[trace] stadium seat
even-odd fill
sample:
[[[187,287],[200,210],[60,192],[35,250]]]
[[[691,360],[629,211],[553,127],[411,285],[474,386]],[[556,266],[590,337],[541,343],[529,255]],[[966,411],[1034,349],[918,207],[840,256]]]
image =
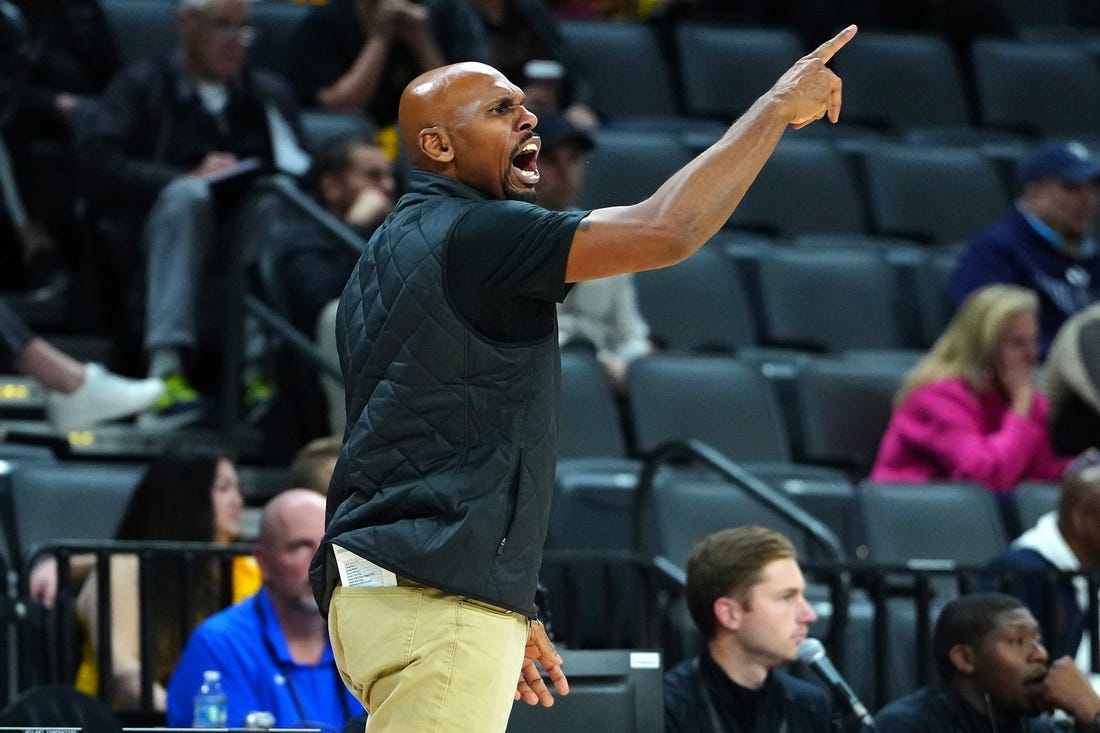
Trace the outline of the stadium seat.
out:
[[[117,43],[122,62],[127,63],[158,54],[167,53],[177,45],[176,24],[176,8],[163,0],[101,0],[101,4]]]
[[[839,467],[851,472],[854,477],[862,479],[870,472],[882,437],[893,411],[893,400],[905,374],[917,358],[914,354],[910,361],[891,358],[830,359],[826,358],[808,359],[798,366],[796,381],[797,401],[801,435],[801,461]]]
[[[640,451],[649,451],[668,439],[696,438],[708,444],[733,461],[791,461],[790,443],[777,400],[767,379],[757,368],[729,357],[659,354],[635,361],[630,366],[627,383],[635,440]]]
[[[617,402],[604,367],[592,353],[584,350],[566,349],[561,353],[561,404],[558,449],[559,459],[598,457],[626,458],[627,449],[622,420]]]
[[[1018,524],[1017,531],[1022,532],[1032,528],[1040,517],[1049,512],[1057,510],[1060,498],[1060,485],[1056,482],[1025,481],[1018,484],[1013,491],[1013,499]]]
[[[671,73],[654,33],[648,25],[638,22],[614,23],[595,21],[570,20],[560,23],[561,32],[572,48],[592,87],[592,106],[605,122],[612,124],[626,122],[633,118],[660,118],[669,119],[679,116]]]
[[[719,352],[731,354],[758,343],[757,326],[749,297],[732,261],[719,247],[707,244],[692,256],[674,266],[635,273],[634,280],[639,309],[649,325],[651,338],[665,350],[685,352]]]
[[[1075,44],[1033,43],[988,38],[975,40],[972,49],[972,61],[978,97],[980,117],[983,125],[1014,130],[1041,137],[1059,137],[1094,134],[1100,127],[1100,72],[1095,59],[1081,46]]]
[[[833,68],[844,82],[843,119],[848,122],[862,123],[896,132],[918,127],[968,129],[977,139],[980,132],[972,128],[965,89],[950,47],[942,36],[933,34],[911,34],[861,31],[855,42],[849,44],[832,62]]]
[[[909,342],[902,329],[904,304],[900,296],[899,275],[883,253],[872,249],[814,250],[803,248],[773,247],[759,251],[754,263],[762,330],[762,341],[765,345],[823,352],[834,352],[856,349],[901,349]]]
[[[686,22],[678,26],[675,32],[677,59],[685,110],[690,115],[721,120],[728,124],[737,118],[805,52],[797,35],[787,29],[755,29],[726,26],[712,26]]]
[[[880,483],[867,480],[859,484],[857,500],[867,541],[869,559],[882,563],[902,564],[929,560],[954,562],[966,565],[982,565],[1006,546],[1006,537],[998,504],[992,493],[977,484],[960,482],[900,483]]]
[[[608,130],[595,133],[595,147],[585,154],[585,177],[577,202],[578,208],[589,209],[638,203],[653,194],[664,181],[691,160],[692,154],[687,145],[675,133],[660,131]]]
[[[144,469],[142,464],[61,463],[24,463],[7,472],[0,472],[0,511],[6,519],[4,532],[10,564],[21,571],[36,549],[54,540],[85,539],[112,539],[121,520],[130,496]],[[74,511],[73,497],[80,497],[79,511]]]
[[[727,222],[726,227],[759,231],[774,235],[789,236],[803,232],[835,232],[858,233],[867,231],[867,212],[854,172],[845,155],[830,141],[818,139],[784,139],[779,144]]]
[[[941,244],[967,239],[1004,215],[1010,201],[995,164],[974,147],[939,147],[893,144],[870,147],[863,156],[873,230],[880,235],[903,237]]]

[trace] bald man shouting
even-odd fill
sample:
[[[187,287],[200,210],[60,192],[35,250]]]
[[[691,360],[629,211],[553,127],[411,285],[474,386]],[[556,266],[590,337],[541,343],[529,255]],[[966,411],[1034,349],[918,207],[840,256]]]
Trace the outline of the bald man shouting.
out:
[[[535,616],[534,598],[544,543],[555,464],[559,371],[555,308],[574,282],[671,265],[689,256],[722,227],[788,127],[801,127],[827,115],[835,123],[841,108],[841,82],[824,64],[857,32],[853,25],[795,64],[713,145],[638,205],[585,212],[551,212],[533,205],[539,179],[537,118],[524,107],[524,93],[492,67],[469,62],[434,69],[411,82],[400,99],[400,128],[415,168],[408,192],[373,236],[344,290],[337,322],[337,338],[346,388],[347,430],[328,496],[328,529],[310,570],[314,591],[328,618],[335,655],[346,682],[369,710],[368,731],[504,732],[514,699],[549,706],[555,699],[538,673],[541,665],[560,694],[569,691],[560,660]]]

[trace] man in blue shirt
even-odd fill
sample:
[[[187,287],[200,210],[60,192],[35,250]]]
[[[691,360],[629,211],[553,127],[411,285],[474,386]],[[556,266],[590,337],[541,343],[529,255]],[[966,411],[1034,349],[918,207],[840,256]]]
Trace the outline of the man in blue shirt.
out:
[[[979,234],[969,243],[956,265],[951,284],[951,296],[957,308],[972,290],[994,283],[1012,283],[1034,290],[1040,298],[1040,349],[1045,356],[1058,329],[1067,318],[1100,299],[1100,250],[1093,239],[1098,199],[1096,185],[1100,177],[1100,163],[1090,158],[1088,150],[1081,143],[1070,141],[1042,145],[1024,162],[1019,171],[1020,193],[1013,208],[1006,217]]]
[[[255,555],[263,574],[263,586],[257,594],[207,619],[192,635],[169,682],[167,720],[169,727],[191,726],[193,697],[201,684],[204,670],[219,670],[228,708],[227,726],[242,727],[249,711],[271,711],[278,727],[307,727],[338,732],[348,719],[362,714],[363,708],[346,689],[337,670],[324,619],[319,615],[308,579],[308,567],[324,533],[325,498],[307,489],[292,489],[275,496],[264,508]]]

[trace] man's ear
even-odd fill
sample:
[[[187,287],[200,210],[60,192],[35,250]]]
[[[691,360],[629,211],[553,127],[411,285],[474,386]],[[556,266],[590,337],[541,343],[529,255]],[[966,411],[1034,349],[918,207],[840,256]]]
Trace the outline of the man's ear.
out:
[[[739,602],[727,596],[722,596],[715,600],[712,609],[719,625],[728,630],[736,630],[739,626],[744,610]]]
[[[439,163],[450,163],[454,157],[454,151],[445,130],[436,126],[421,130],[419,137],[420,149],[429,159]]]
[[[966,644],[955,644],[949,651],[948,655],[950,660],[959,672],[963,674],[973,674],[975,666],[974,652],[971,646]]]

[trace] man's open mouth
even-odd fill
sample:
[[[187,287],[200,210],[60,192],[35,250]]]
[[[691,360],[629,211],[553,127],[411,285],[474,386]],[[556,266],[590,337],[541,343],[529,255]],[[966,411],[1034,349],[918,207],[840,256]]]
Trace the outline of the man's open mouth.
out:
[[[524,144],[513,158],[512,165],[519,179],[534,186],[539,180],[540,176],[537,165],[539,146],[535,139],[531,139]]]

